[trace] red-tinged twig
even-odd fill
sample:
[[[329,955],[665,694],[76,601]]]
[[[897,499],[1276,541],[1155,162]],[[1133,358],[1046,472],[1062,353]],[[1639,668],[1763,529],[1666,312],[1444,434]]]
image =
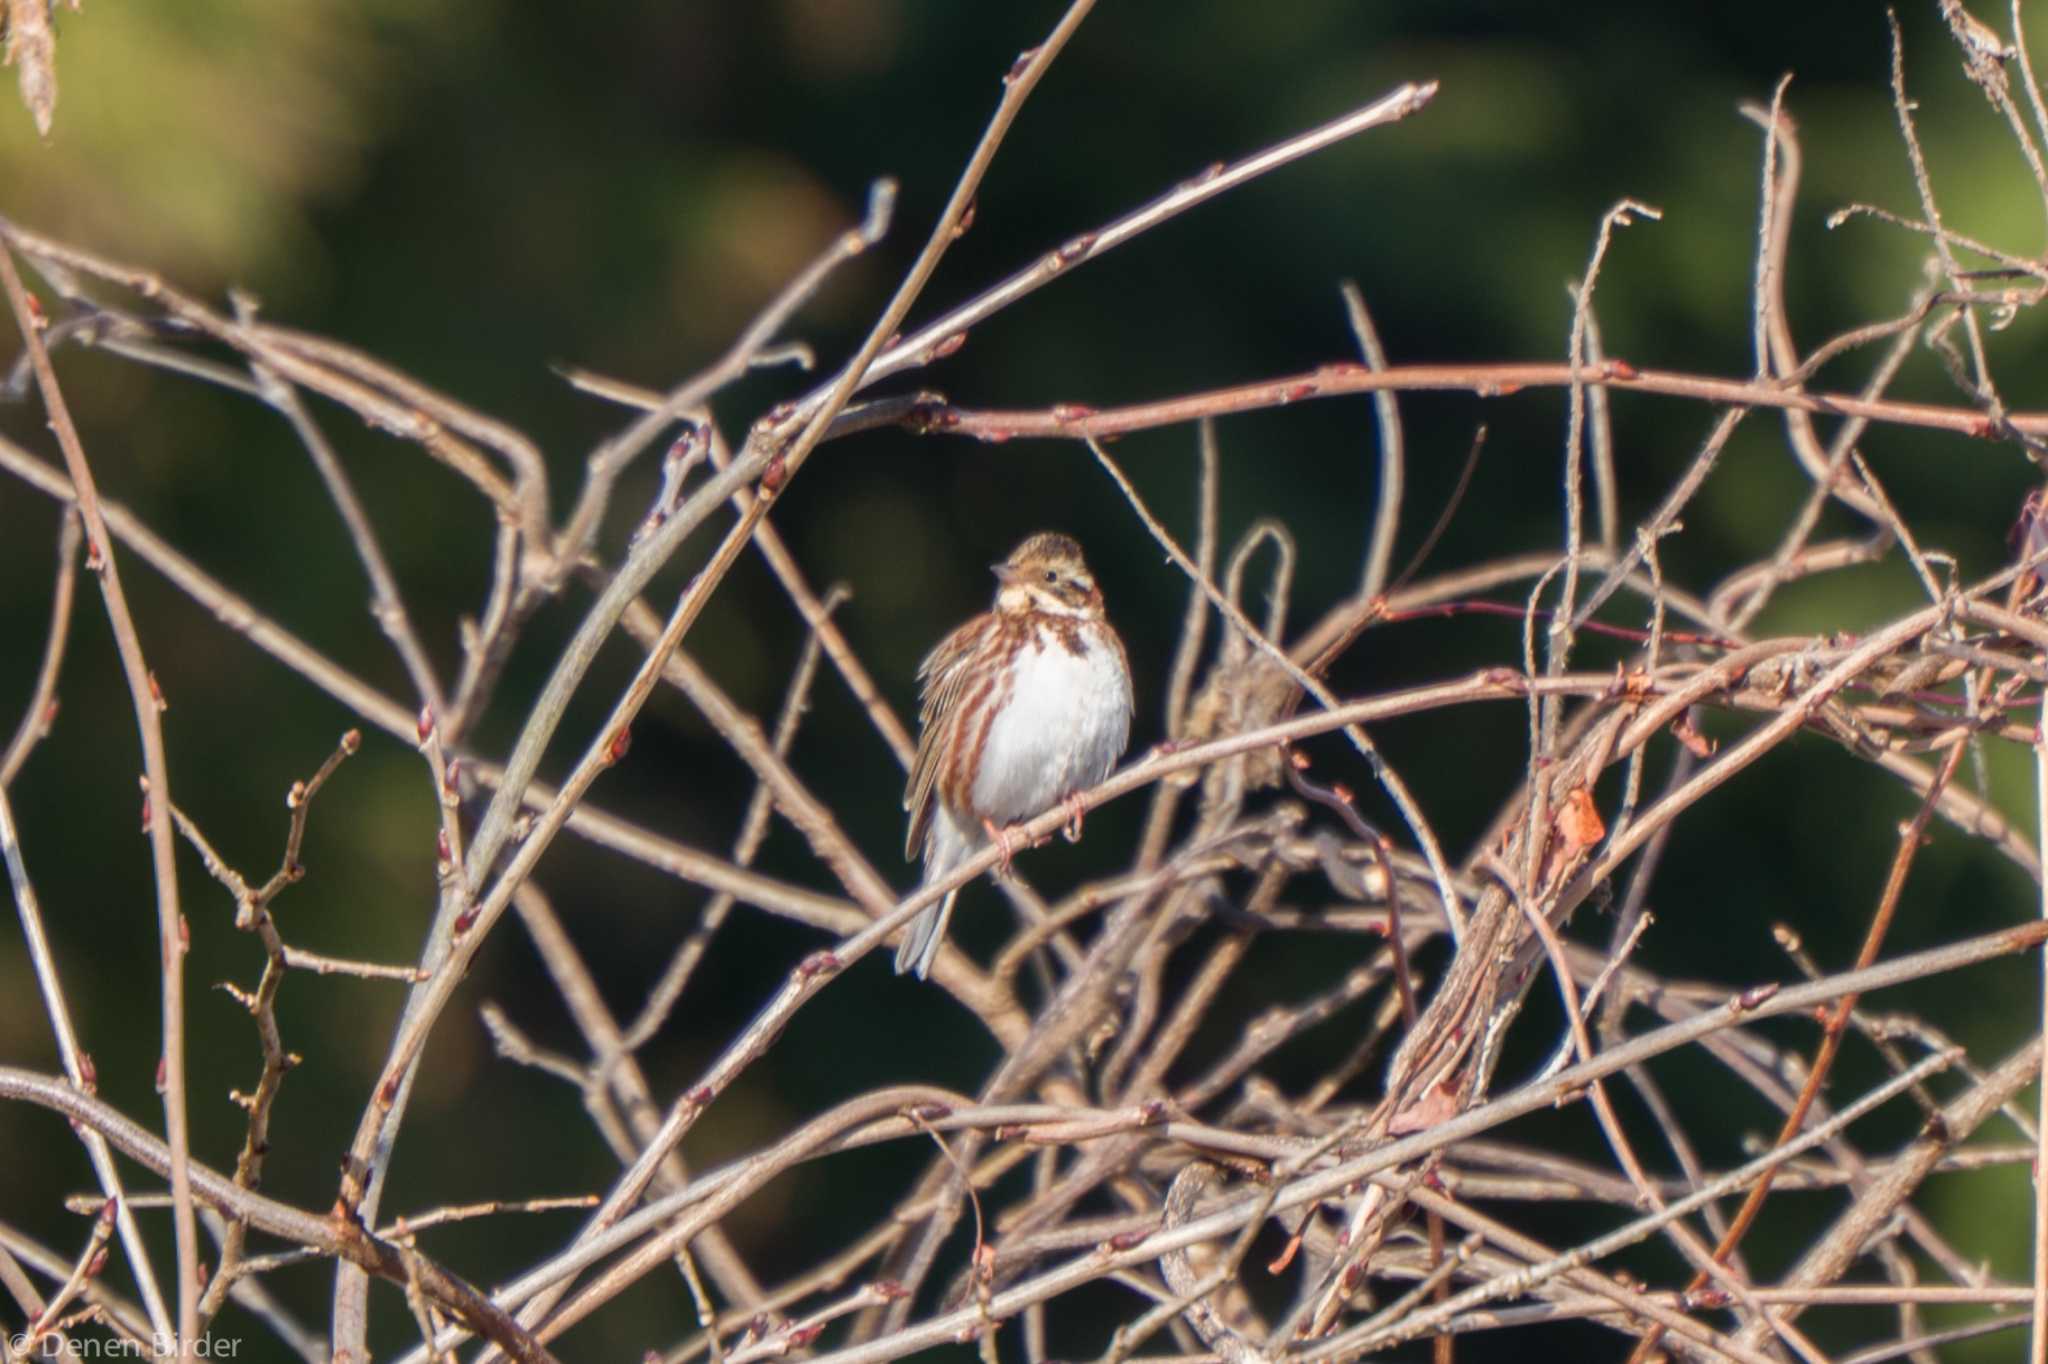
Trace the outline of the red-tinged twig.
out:
[[[1724,1292],[1774,1327],[1782,1343],[1810,1364],[1827,1364],[1817,1349],[1802,1333],[1769,1319],[1745,1286],[1681,1218],[1673,1218],[1663,1227],[1676,1249],[1697,1267],[1697,1277],[1710,1279]],[[1559,992],[1566,1023],[1567,1045],[1580,1061],[1591,1060],[1595,1050],[1584,1021],[1589,1004],[1582,1004],[1562,943],[1540,907],[1530,903],[1515,884],[1506,886],[1546,951]],[[1661,1213],[1667,1206],[1627,1138],[1603,1082],[1595,1079],[1588,1088],[1599,1126],[1639,1200]]]
[[[1834,1281],[1864,1254],[1883,1226],[1909,1208],[1910,1201],[1930,1172],[1982,1122],[2001,1110],[2023,1087],[2038,1078],[2042,1041],[2035,1036],[1943,1109],[1905,1150],[1890,1160],[1780,1280],[1785,1288],[1807,1288]]]
[[[1389,596],[1398,595],[1426,562],[1449,527],[1470,487],[1486,444],[1488,428],[1482,423],[1476,426],[1457,480],[1429,531],[1388,589]],[[1610,551],[1608,561],[1613,561]]]
[[[1961,746],[1951,749],[1917,812],[1900,830],[1899,844],[1855,964],[1855,970],[1872,965],[1880,951],[1943,787],[1947,785],[1963,752]],[[1822,1039],[1796,1102],[1782,1123],[1775,1144],[1783,1144],[1799,1133],[1832,1067],[1859,996],[1848,994],[1836,1001],[1824,1025]],[[1714,1261],[1724,1263],[1754,1223],[1771,1190],[1771,1176],[1767,1172],[1751,1189],[1714,1251]],[[1660,1333],[1654,1327],[1637,1347],[1636,1355],[1645,1358],[1654,1350]],[[1709,1275],[1703,1271],[1695,1274],[1686,1291],[1695,1291],[1704,1285]]]
[[[764,493],[778,493],[801,467],[832,422],[859,388],[882,377],[876,365],[972,212],[982,180],[1028,98],[1090,12],[1095,0],[1073,0],[1042,44],[1023,53],[1003,80],[1004,92],[989,123],[953,189],[921,251],[854,355],[830,382],[798,402],[788,417],[780,421],[770,418],[765,433],[775,446],[785,472],[775,488],[763,488]],[[743,518],[749,529],[771,499],[764,496],[751,517]]]
[[[1308,400],[1338,398],[1380,392],[1467,392],[1482,398],[1500,398],[1535,389],[1565,388],[1575,381],[1572,366],[1558,362],[1393,365],[1380,373],[1354,362],[1338,362],[1284,376],[1147,402],[1096,408],[1060,404],[1045,408],[1000,410],[926,404],[901,422],[915,433],[1000,441],[1025,438],[1101,440],[1213,417],[1284,407]],[[1993,440],[2007,429],[2027,437],[2048,437],[2048,413],[2010,413],[1998,427],[1976,409],[1789,389],[1777,381],[1742,380],[1637,367],[1622,359],[1610,359],[1600,368],[1576,375],[1577,382],[1602,385],[1617,393],[1636,392],[1728,406],[1801,411],[1817,415],[1859,417],[1881,423]]]
[[[419,1232],[444,1225],[509,1214],[533,1214],[593,1207],[597,1201],[594,1195],[582,1194],[514,1200],[494,1200],[430,1209],[417,1214],[401,1215],[377,1232],[380,1237],[396,1242],[413,1242]],[[300,1249],[271,1256],[246,1258],[243,1262],[242,1277],[266,1273],[316,1257],[317,1251]],[[162,1200],[146,1198],[138,1200],[140,1206],[150,1206]]]
[[[1570,1254],[1560,1256],[1552,1247],[1507,1226],[1477,1210],[1424,1188],[1414,1198],[1421,1205],[1438,1209],[1449,1222],[1473,1230],[1504,1254],[1485,1266],[1493,1272],[1489,1283],[1528,1278],[1536,1281],[1536,1291],[1563,1284],[1606,1302],[1623,1315],[1624,1329],[1644,1320],[1668,1325],[1707,1358],[1757,1364],[1773,1357],[1749,1348],[1663,1304],[1620,1273],[1607,1274],[1586,1266],[1563,1267]],[[1338,1339],[1348,1342],[1364,1333],[1349,1330],[1309,1356],[1321,1360]],[[1380,1333],[1406,1337],[1405,1324]],[[1437,1329],[1449,1328],[1449,1319],[1432,1322]],[[1427,1315],[1435,1319],[1440,1313],[1434,1308]]]

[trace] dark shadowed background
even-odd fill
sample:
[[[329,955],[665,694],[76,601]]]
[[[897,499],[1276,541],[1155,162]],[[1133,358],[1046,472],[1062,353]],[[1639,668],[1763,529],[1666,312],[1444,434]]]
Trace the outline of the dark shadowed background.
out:
[[[1018,51],[1043,37],[1059,7],[874,0],[723,0],[669,5],[217,0],[130,7],[99,1],[58,17],[61,100],[48,142],[0,96],[0,213],[213,296],[245,288],[271,319],[340,338],[527,432],[547,454],[559,504],[622,412],[571,390],[550,367],[573,364],[661,388],[710,360],[791,272],[854,221],[876,176],[901,179],[896,231],[835,281],[792,327],[829,366],[859,342],[952,187]],[[1917,211],[1889,97],[1885,14],[1872,4],[1362,5],[1345,0],[1143,0],[1102,6],[1031,101],[913,322],[1189,176],[1422,78],[1443,82],[1431,109],[1259,181],[1079,271],[987,325],[915,384],[976,406],[1108,405],[1289,372],[1353,355],[1338,284],[1358,282],[1394,361],[1560,359],[1600,215],[1626,195],[1665,212],[1618,235],[1597,293],[1607,349],[1640,365],[1746,377],[1761,133],[1736,111],[1785,75],[1806,158],[1788,291],[1801,342],[1900,311],[1922,279],[1923,242],[1866,219],[1829,232],[1825,214],[1853,200]],[[1134,751],[1161,738],[1159,691],[1186,590],[1081,446],[1028,440],[993,446],[884,431],[823,447],[775,513],[812,580],[853,589],[839,620],[907,718],[923,651],[988,597],[987,563],[1033,529],[1068,529],[1086,545],[1129,645],[1139,698]],[[103,490],[255,604],[394,696],[408,696],[342,528],[288,428],[253,402],[76,349],[58,360]],[[147,844],[137,833],[139,748],[97,597],[83,590],[56,729],[10,792],[103,1095],[155,1124],[156,969]],[[1661,872],[1643,957],[1663,970],[1742,984],[1789,975],[1769,928],[1789,921],[1829,967],[1848,961],[1910,797],[1813,739],[1770,759],[1685,822]],[[505,925],[437,1035],[393,1171],[386,1211],[605,1187],[615,1170],[570,1087],[495,1059],[471,1006],[493,999],[541,1042],[574,1050],[577,1036],[515,924]],[[290,783],[311,773],[351,717],[129,559],[123,565],[162,690],[175,793],[228,859],[253,877],[276,865]],[[992,1044],[937,991],[894,979],[879,954],[835,984],[705,1120],[687,1149],[702,1169],[864,1088],[901,1079],[972,1085]],[[374,733],[314,806],[303,882],[277,906],[288,940],[388,962],[415,957],[434,899],[431,789],[410,747]],[[1292,619],[1305,622],[1357,583],[1376,483],[1371,404],[1354,398],[1222,422],[1225,542],[1261,516],[1283,518],[1301,542]],[[1404,398],[1411,463],[1404,559],[1446,498],[1477,422],[1491,429],[1473,492],[1428,568],[1561,543],[1562,395]],[[316,406],[361,488],[436,661],[453,664],[458,617],[481,601],[492,525],[472,491],[410,447]],[[287,1046],[305,1056],[278,1106],[269,1191],[323,1208],[401,999],[395,985],[294,977],[280,1002]],[[1925,148],[1952,226],[2025,254],[2044,245],[2033,183],[1924,2],[1901,15]],[[620,1013],[630,1015],[708,895],[564,838],[538,872]],[[1988,573],[2033,473],[2014,447],[1880,428],[1863,447],[1924,543]],[[253,982],[261,953],[231,928],[232,904],[181,849],[191,957],[195,1150],[226,1165],[242,1129],[225,1087],[254,1085],[258,1052],[247,1019],[212,981]],[[751,781],[679,695],[653,702],[594,802],[689,842],[729,842]],[[1772,546],[1807,483],[1758,416],[1662,554],[1666,573],[1695,591]],[[644,1055],[662,1101],[693,1079],[820,937],[742,910],[685,1007]],[[1458,855],[1521,769],[1524,714],[1507,706],[1377,734]],[[836,678],[825,676],[792,761],[902,887],[900,773]],[[787,600],[749,556],[689,639],[692,652],[756,715],[773,716],[803,635]],[[21,484],[0,480],[0,735],[28,696],[46,625],[58,508]],[[872,1219],[925,1156],[898,1148],[805,1166],[727,1223],[764,1279],[825,1253],[778,1234],[792,1205]],[[1893,949],[1960,938],[2031,914],[2025,878],[1944,828],[1915,870]],[[1336,669],[1340,692],[1380,689],[1519,659],[1514,622],[1471,618],[1374,630]],[[91,1181],[70,1134],[45,1114],[0,1108],[0,1216],[68,1248],[84,1234],[48,1197]],[[1636,395],[1615,401],[1625,521],[1639,519],[1687,464],[1715,414],[1696,404]],[[1759,632],[1856,629],[1911,605],[1920,589],[1896,562],[1781,593]],[[1967,994],[1906,996],[1987,1059],[2025,1035],[2037,996],[2026,966],[1975,971]],[[481,1284],[505,1280],[565,1234],[563,1215],[448,1229],[431,1247]],[[588,598],[572,592],[529,628],[478,743],[499,757]],[[686,1336],[695,1314],[671,1275],[564,1342],[592,1359]],[[1193,431],[1131,436],[1114,449],[1170,526],[1191,530]],[[0,1059],[57,1069],[18,936],[0,934]],[[1701,1067],[1674,1098],[1721,1161],[1776,1123]],[[1127,801],[1091,817],[1085,842],[1028,855],[1033,883],[1057,892],[1128,847],[1140,807]],[[1932,1209],[1969,1253],[2024,1269],[2023,1171],[2000,1203]],[[1290,1001],[1345,971],[1326,940],[1271,937],[1250,977]],[[543,776],[588,740],[638,654],[616,643],[588,683]],[[1993,338],[2006,400],[2044,408],[2037,314]],[[729,432],[814,380],[773,369],[719,400]],[[797,835],[778,824],[760,859],[773,875],[832,889]],[[1994,798],[2016,821],[2031,818],[2020,755],[1989,754]],[[972,887],[954,932],[985,952],[1008,908]],[[655,485],[643,459],[601,544],[613,560]],[[1748,1247],[1759,1272],[1773,1271],[1808,1228],[1788,1214]],[[1056,1312],[1056,1353],[1098,1353],[1107,1320]],[[278,1277],[285,1298],[323,1322],[327,1268]],[[414,1332],[395,1296],[379,1292],[372,1344],[392,1351]],[[33,401],[0,411],[8,434],[56,460]],[[1924,352],[1897,393],[1961,401]],[[1371,789],[1354,755],[1315,746],[1327,774]],[[1613,1351],[1615,1337],[1560,1330],[1557,1348]],[[1839,1084],[1876,1073],[1854,1052]],[[1315,1045],[1345,1051],[1354,1019]]]

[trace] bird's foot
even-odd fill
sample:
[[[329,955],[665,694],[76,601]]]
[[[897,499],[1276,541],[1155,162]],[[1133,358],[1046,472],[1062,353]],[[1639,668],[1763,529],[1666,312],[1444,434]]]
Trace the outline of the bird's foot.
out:
[[[981,823],[990,840],[997,848],[998,860],[995,869],[999,875],[1007,877],[1011,874],[1017,839],[1013,831],[1015,826],[999,826],[985,817]]]
[[[1081,836],[1086,808],[1079,792],[1072,792],[1062,799],[1062,806],[1068,817],[1062,831],[1066,840],[1071,843],[1078,842]]]

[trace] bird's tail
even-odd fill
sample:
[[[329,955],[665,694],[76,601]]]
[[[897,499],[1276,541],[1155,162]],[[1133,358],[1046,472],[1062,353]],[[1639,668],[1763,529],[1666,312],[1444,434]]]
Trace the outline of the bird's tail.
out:
[[[940,902],[921,911],[906,928],[895,955],[894,968],[897,974],[912,972],[921,980],[927,978],[931,966],[943,944],[946,928],[959,893],[957,889],[947,894]]]

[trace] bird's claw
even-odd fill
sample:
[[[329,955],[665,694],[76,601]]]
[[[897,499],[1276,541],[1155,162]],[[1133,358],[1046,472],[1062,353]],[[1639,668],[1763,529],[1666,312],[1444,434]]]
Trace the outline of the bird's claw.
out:
[[[989,819],[982,819],[982,826],[997,850],[998,860],[996,868],[999,875],[1006,876],[1011,875],[1013,859],[1016,848],[1011,826],[999,826]]]
[[[1073,792],[1063,798],[1062,806],[1068,817],[1062,831],[1065,838],[1069,843],[1078,842],[1082,834],[1084,814],[1086,809],[1079,792]]]

